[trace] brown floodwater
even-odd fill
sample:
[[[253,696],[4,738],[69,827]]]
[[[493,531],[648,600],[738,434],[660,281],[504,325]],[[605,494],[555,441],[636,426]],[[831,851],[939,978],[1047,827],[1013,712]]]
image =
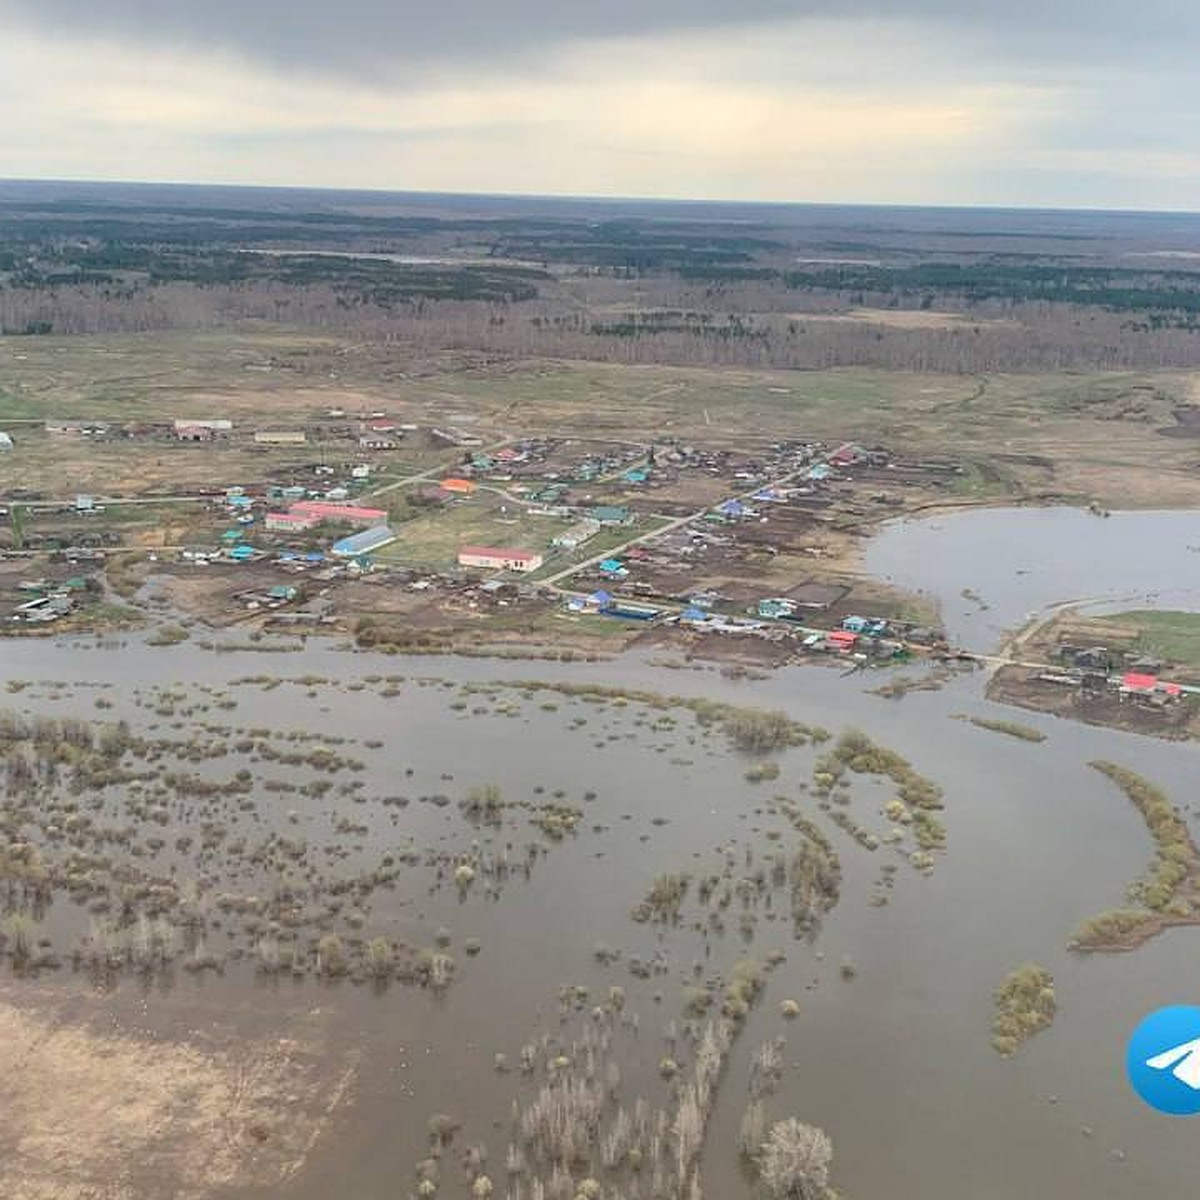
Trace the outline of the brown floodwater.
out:
[[[358,739],[340,751],[364,760],[364,793],[413,797],[400,812],[330,794],[301,816],[304,833],[329,840],[333,808],[369,826],[344,868],[411,846],[457,853],[490,839],[528,841],[528,834],[472,828],[457,810],[417,799],[495,781],[509,798],[562,791],[585,811],[579,828],[491,899],[477,886],[461,897],[418,866],[373,900],[365,932],[429,943],[439,926],[450,930],[459,975],[442,997],[418,988],[262,980],[244,963],[219,978],[181,976],[166,990],[121,981],[105,1001],[118,1028],[191,1028],[205,1008],[255,1033],[319,1010],[332,1046],[359,1061],[353,1097],[284,1194],[299,1200],[389,1200],[409,1194],[432,1112],[463,1120],[465,1141],[489,1144],[492,1177],[502,1179],[510,1100],[528,1084],[491,1066],[497,1052],[515,1061],[525,1041],[559,1029],[558,988],[580,983],[596,998],[618,983],[641,1026],[618,1039],[623,1095],[662,1100],[663,1027],[680,1013],[679,992],[698,960],[704,973],[725,973],[739,956],[787,953],[735,1044],[707,1136],[703,1174],[707,1197],[749,1197],[734,1145],[753,1051],[764,1039],[785,1035],[787,1068],[769,1111],[823,1126],[834,1140],[834,1181],[848,1199],[999,1200],[1027,1194],[1066,1200],[1140,1200],[1194,1195],[1200,1148],[1189,1123],[1153,1115],[1132,1097],[1123,1078],[1124,1039],[1148,1009],[1200,999],[1196,970],[1200,930],[1175,930],[1133,954],[1080,958],[1065,947],[1081,919],[1122,902],[1124,889],[1150,861],[1151,842],[1133,806],[1086,763],[1108,757],[1154,780],[1183,806],[1194,802],[1200,750],[1021,713],[1050,736],[1042,745],[1022,742],[949,719],[952,714],[1013,715],[983,699],[978,675],[893,702],[866,693],[880,678],[798,667],[752,683],[652,666],[634,655],[593,666],[371,656],[314,642],[292,654],[215,654],[189,644],[151,649],[135,638],[103,649],[85,640],[0,642],[0,680],[36,681],[6,703],[27,711],[171,725],[133,700],[162,685],[225,690],[239,705],[204,720]],[[945,790],[948,846],[927,878],[885,846],[871,853],[833,826],[800,791],[818,752],[808,746],[780,752],[781,777],[755,786],[742,778],[748,762],[682,712],[670,729],[635,723],[662,715],[552,695],[519,700],[519,716],[449,707],[462,693],[418,677],[468,684],[523,678],[635,688],[773,707],[835,732],[851,725],[901,753]],[[774,793],[796,798],[829,835],[844,865],[841,899],[812,942],[795,940],[789,922],[761,920],[747,942],[732,921],[722,938],[632,922],[630,912],[657,874],[719,868],[722,848],[768,850],[767,831],[791,829],[765,807]],[[989,1048],[992,991],[1009,969],[1033,959],[1054,973],[1060,1010],[1053,1026],[1005,1062]],[[294,833],[295,797],[258,794],[257,827]],[[849,812],[879,833],[885,786],[858,780]],[[329,678],[329,685],[230,686],[239,676],[311,674]],[[58,700],[39,681],[104,681],[112,710],[94,711],[95,690],[69,685]],[[370,674],[406,676],[394,698],[344,686]],[[868,903],[882,862],[900,866],[886,908]],[[627,968],[631,956],[662,959],[663,973],[639,980]],[[448,1170],[440,1195],[466,1196],[466,1181]],[[601,966],[592,953],[599,942],[621,951],[622,961]],[[790,996],[801,1002],[798,1020],[782,1022],[778,1004]],[[240,765],[233,755],[210,769],[225,777]],[[464,938],[481,940],[477,959],[461,953]],[[840,978],[842,956],[853,957],[855,978]]]

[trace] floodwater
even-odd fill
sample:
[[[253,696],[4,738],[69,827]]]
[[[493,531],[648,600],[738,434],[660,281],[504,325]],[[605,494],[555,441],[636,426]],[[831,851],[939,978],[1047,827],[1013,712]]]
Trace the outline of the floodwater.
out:
[[[1124,1039],[1148,1009],[1195,1000],[1200,929],[1175,931],[1133,954],[1078,959],[1064,948],[1079,920],[1121,902],[1124,888],[1148,864],[1152,845],[1132,805],[1086,763],[1105,756],[1146,775],[1186,804],[1200,775],[1200,750],[1021,713],[1050,736],[1037,746],[949,719],[953,713],[1012,715],[983,699],[977,675],[893,702],[864,692],[878,680],[813,668],[786,669],[761,682],[731,682],[712,672],[658,669],[631,655],[603,666],[400,658],[341,652],[316,642],[295,654],[211,653],[193,647],[99,646],[79,641],[0,642],[0,688],[10,679],[109,683],[107,719],[154,720],[131,702],[136,690],[176,683],[226,688],[239,708],[208,719],[358,738],[367,793],[462,794],[472,785],[495,780],[508,796],[596,791],[577,833],[549,850],[528,878],[510,880],[497,900],[474,888],[463,900],[418,872],[375,902],[367,932],[427,941],[440,925],[452,931],[459,976],[442,998],[416,988],[257,982],[248,966],[219,979],[182,977],[170,992],[148,996],[124,981],[108,1000],[117,1026],[195,1024],[197,1004],[258,1030],[275,1014],[286,1032],[301,1012],[321,1011],[334,1044],[360,1061],[353,1099],[285,1194],[300,1200],[389,1200],[408,1193],[432,1112],[463,1119],[467,1143],[488,1142],[493,1177],[502,1179],[509,1106],[522,1081],[493,1071],[492,1058],[558,1027],[557,994],[563,984],[585,984],[596,997],[620,983],[641,1023],[622,1060],[624,1096],[654,1093],[665,1023],[680,1014],[679,995],[696,959],[715,972],[747,954],[787,953],[736,1043],[705,1144],[705,1195],[723,1200],[751,1195],[738,1164],[734,1137],[746,1100],[750,1055],[764,1039],[785,1034],[787,1071],[769,1106],[772,1119],[793,1115],[827,1129],[835,1145],[834,1182],[850,1199],[1001,1200],[1028,1194],[1063,1200],[1136,1200],[1194,1195],[1200,1151],[1189,1125],[1146,1112],[1127,1090],[1122,1071]],[[629,913],[659,873],[716,868],[721,846],[768,848],[764,831],[789,828],[762,807],[776,792],[799,800],[816,751],[804,747],[780,753],[781,778],[755,786],[743,780],[746,763],[682,715],[675,729],[638,727],[639,705],[619,710],[549,693],[522,702],[519,716],[451,710],[457,691],[418,677],[469,683],[522,678],[628,687],[774,707],[835,732],[851,725],[898,751],[945,789],[948,848],[926,878],[887,848],[865,851],[806,802],[844,862],[842,897],[813,944],[794,940],[789,922],[761,922],[747,944],[735,927],[706,947],[697,933],[632,923]],[[1054,1025],[1005,1062],[989,1048],[992,992],[1007,971],[1033,959],[1055,974],[1060,1011]],[[340,801],[368,826],[371,852],[417,844],[463,850],[488,834],[468,825],[455,807],[412,803],[394,825],[382,811]],[[94,691],[36,685],[7,702],[35,713],[94,716]],[[883,833],[878,786],[856,781],[851,811],[859,823]],[[871,884],[885,860],[901,864],[888,907],[868,905]],[[329,685],[229,686],[237,677],[325,675]],[[344,686],[371,674],[406,676],[395,698]],[[661,954],[667,971],[645,981],[629,974],[628,958]],[[592,956],[598,942],[623,951],[623,961],[603,967]],[[440,1194],[465,1197],[467,1183],[451,1173]],[[291,797],[259,812],[280,827]],[[335,798],[303,818],[312,837]],[[779,1002],[799,999],[801,1017],[783,1023]],[[982,590],[1007,578],[993,563],[994,575],[974,575]],[[482,940],[478,959],[459,952],[465,937]],[[858,967],[853,981],[838,976],[843,955]]]
[[[995,648],[1004,635],[1053,607],[1068,604],[1097,612],[1149,608],[1200,611],[1200,513],[1187,511],[1123,511],[1106,518],[1071,508],[1001,508],[979,509],[888,523],[866,549],[865,564],[870,573],[908,590],[932,595],[941,605],[945,626],[953,641],[968,649],[984,653]]]

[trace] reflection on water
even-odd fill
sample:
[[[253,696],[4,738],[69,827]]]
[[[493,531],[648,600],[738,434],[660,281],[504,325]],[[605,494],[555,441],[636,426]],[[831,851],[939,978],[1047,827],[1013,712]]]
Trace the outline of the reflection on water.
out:
[[[490,900],[483,889],[431,891],[418,873],[378,901],[374,918],[399,935],[446,926],[456,942],[478,937],[483,949],[441,999],[415,989],[250,983],[248,973],[178,982],[174,993],[149,995],[151,1006],[188,1012],[199,990],[260,1026],[272,1004],[291,1014],[303,994],[329,1015],[334,1038],[365,1051],[354,1104],[288,1192],[304,1200],[342,1193],[363,1200],[407,1195],[430,1113],[447,1112],[467,1122],[467,1141],[490,1143],[494,1177],[501,1177],[514,1079],[491,1068],[497,1052],[514,1061],[530,1037],[555,1027],[558,988],[579,983],[598,996],[619,983],[642,1022],[632,1059],[622,1064],[624,1095],[654,1094],[663,1025],[679,1012],[680,990],[707,951],[700,933],[633,924],[629,911],[660,872],[703,871],[719,846],[763,846],[769,829],[789,830],[765,810],[772,793],[803,801],[833,842],[845,865],[841,900],[812,946],[793,940],[788,922],[762,922],[744,947],[735,926],[711,947],[714,962],[781,949],[787,956],[736,1045],[710,1130],[704,1173],[708,1197],[748,1196],[735,1154],[735,1132],[745,1103],[750,1054],[766,1038],[787,1035],[786,1072],[769,1109],[825,1127],[835,1142],[835,1179],[848,1197],[999,1200],[1026,1194],[1073,1200],[1186,1196],[1194,1192],[1195,1140],[1180,1123],[1148,1116],[1127,1093],[1120,1069],[1124,1037],[1150,1006],[1195,997],[1194,930],[1177,931],[1133,955],[1077,960],[1064,949],[1077,921],[1115,903],[1150,858],[1150,842],[1132,806],[1085,764],[1102,755],[1147,775],[1182,801],[1192,796],[1199,750],[1030,716],[1050,737],[1034,746],[948,719],[957,712],[996,714],[971,676],[897,702],[865,694],[863,681],[818,668],[787,669],[760,683],[733,683],[714,673],[658,670],[631,656],[599,667],[407,659],[338,652],[318,643],[289,656],[205,653],[192,646],[79,651],[55,642],[0,643],[0,687],[6,679],[108,681],[112,709],[97,715],[87,688],[54,702],[40,685],[11,700],[34,712],[147,720],[131,702],[134,689],[177,681],[223,687],[240,675],[325,675],[329,685],[228,688],[239,707],[217,718],[235,724],[322,731],[384,746],[364,759],[367,793],[449,791],[496,780],[508,795],[595,790],[578,835],[555,847],[531,876]],[[756,787],[743,779],[746,763],[684,718],[675,729],[639,726],[636,705],[620,711],[562,696],[553,710],[525,700],[517,717],[450,709],[454,690],[405,684],[394,699],[342,686],[371,673],[438,676],[458,683],[520,677],[603,683],[783,708],[800,720],[830,728],[861,727],[944,788],[949,849],[928,879],[904,866],[887,907],[870,906],[871,886],[890,850],[866,851],[827,821],[801,793],[817,751],[804,747],[780,753],[781,777]],[[1010,1062],[989,1049],[990,994],[1008,969],[1034,958],[1056,975],[1060,1017]],[[369,824],[371,851],[408,843],[455,847],[488,834],[468,827],[455,807],[410,804],[396,824],[351,812]],[[883,831],[877,787],[856,783],[851,810],[861,824]],[[1005,573],[987,574],[940,581],[999,598]],[[114,1012],[132,1027],[144,998],[130,985],[113,997]],[[628,972],[629,958],[668,960],[668,973],[643,980]],[[622,962],[605,967],[593,957],[598,942],[623,951]],[[800,1000],[800,1018],[784,1025],[778,1007],[785,996]],[[467,1194],[458,1174],[447,1169],[444,1195]],[[838,977],[843,954],[858,965],[853,982]],[[1111,524],[1075,515],[1089,529]]]
[[[945,626],[953,641],[982,653],[995,648],[1002,635],[1056,604],[1091,601],[1097,611],[1146,608],[1200,610],[1200,513],[1177,511],[1117,512],[1106,518],[1067,508],[980,509],[891,523],[867,547],[865,564],[869,571],[903,588],[932,595],[941,605]]]

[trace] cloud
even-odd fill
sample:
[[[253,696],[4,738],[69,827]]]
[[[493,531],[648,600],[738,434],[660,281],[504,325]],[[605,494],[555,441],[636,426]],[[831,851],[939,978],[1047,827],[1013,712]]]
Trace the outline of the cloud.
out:
[[[886,177],[897,195],[925,198],[948,158],[963,163],[983,145],[999,146],[1046,100],[1034,90],[1024,96],[967,79],[915,85],[901,95],[878,78],[899,42],[871,54],[858,46],[854,60],[873,82],[848,89],[838,74],[779,76],[780,48],[822,62],[852,50],[841,27],[783,28],[764,41],[744,33],[585,44],[563,50],[541,75],[449,73],[401,88],[373,78],[344,81],[249,69],[233,54],[173,51],[145,57],[111,40],[102,48],[103,73],[93,69],[98,52],[89,42],[57,40],[50,55],[33,34],[0,45],[0,77],[21,96],[25,131],[0,128],[0,154],[26,174],[114,176],[113,164],[140,177],[411,188],[830,200],[878,190],[871,180]],[[38,130],[37,123],[70,132],[60,138]],[[74,169],[82,145],[92,147]]]
[[[280,68],[404,80],[448,64],[472,63],[485,69],[507,60],[534,62],[554,46],[607,39],[628,39],[745,28],[808,20],[837,21],[862,28],[868,37],[873,24],[922,24],[971,40],[1019,63],[1082,63],[1137,53],[1168,57],[1194,54],[1200,34],[1200,16],[1189,0],[1143,0],[1135,6],[1117,0],[786,0],[575,0],[338,0],[45,0],[0,0],[0,12],[16,25],[63,34],[110,37],[142,44],[224,50]]]
[[[1136,11],[1109,3],[960,0],[746,0],[736,9],[708,0],[615,0],[579,7],[539,0],[446,0],[418,6],[409,1],[213,0],[192,5],[132,0],[0,0],[0,162],[6,175],[246,182],[383,188],[838,201],[1200,206],[1200,182],[1188,176],[1200,120],[1191,64],[1197,18],[1173,0],[1145,0]],[[1155,21],[1173,9],[1178,19],[1168,32]]]

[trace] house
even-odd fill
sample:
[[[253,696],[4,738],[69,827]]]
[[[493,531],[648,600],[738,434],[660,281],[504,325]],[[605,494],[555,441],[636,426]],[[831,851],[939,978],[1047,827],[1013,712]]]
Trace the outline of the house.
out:
[[[1060,656],[1078,668],[1098,670],[1112,670],[1112,655],[1106,646],[1083,647],[1085,648],[1064,646],[1060,648]]]
[[[297,598],[299,593],[296,587],[289,585],[275,585],[270,587],[267,594],[271,600],[289,602]]]
[[[443,491],[451,494],[464,496],[473,494],[477,489],[477,485],[471,481],[463,478],[452,477],[441,481],[440,486]]]
[[[644,484],[648,480],[649,474],[647,470],[639,468],[634,468],[624,472],[624,480],[628,483],[636,485]]]
[[[361,531],[338,541],[331,548],[331,552],[335,557],[352,559],[361,557],[392,543],[397,540],[394,532],[385,523]]]
[[[874,637],[880,636],[887,632],[888,624],[886,620],[878,618],[870,618],[854,615],[845,617],[841,623],[841,629],[858,634],[863,634]]]
[[[245,561],[253,557],[255,553],[254,548],[246,544],[242,543],[233,546],[228,552],[228,556],[235,561]]]
[[[1122,676],[1119,691],[1122,696],[1150,699],[1160,703],[1169,700],[1178,699],[1182,693],[1180,685],[1160,680],[1157,676],[1134,672],[1129,672]]]
[[[632,524],[634,520],[631,510],[627,506],[600,505],[589,510],[588,516],[599,522],[601,526],[623,526]]]
[[[537,570],[543,563],[543,555],[522,549],[465,546],[459,549],[457,560],[460,566],[487,569],[499,569],[527,572]]]
[[[745,505],[740,501],[736,499],[729,499],[718,505],[715,511],[719,514],[727,519],[734,520],[739,519],[746,515],[747,511]]]
[[[566,530],[554,536],[551,544],[556,547],[568,550],[574,550],[595,536],[601,529],[600,522],[590,517],[581,520]]]
[[[584,603],[585,607],[601,612],[606,610],[612,606],[614,602],[614,598],[612,594],[602,589],[599,589],[588,596]]]
[[[759,601],[757,608],[758,615],[763,618],[778,619],[789,617],[796,612],[797,604],[791,599],[776,597],[774,598],[765,598]]]
[[[299,445],[307,443],[307,436],[304,430],[280,430],[278,431],[256,431],[253,436],[254,444],[265,445]]]
[[[618,559],[610,558],[602,561],[599,565],[599,569],[601,573],[607,576],[617,578],[623,578],[628,576],[629,571]]]
[[[847,442],[841,445],[830,454],[827,461],[834,466],[847,466],[859,462],[864,456],[862,449],[854,443]]]
[[[321,517],[314,515],[291,512],[268,512],[265,518],[265,523],[267,530],[277,532],[299,532],[311,530],[321,523]]]
[[[858,640],[858,634],[845,630],[832,630],[826,636],[825,643],[827,648],[842,653],[846,653],[853,649]]]
[[[220,419],[212,420],[186,420],[176,419],[173,423],[174,436],[180,441],[197,442],[209,441],[221,436],[228,436],[232,429],[232,421]]]

